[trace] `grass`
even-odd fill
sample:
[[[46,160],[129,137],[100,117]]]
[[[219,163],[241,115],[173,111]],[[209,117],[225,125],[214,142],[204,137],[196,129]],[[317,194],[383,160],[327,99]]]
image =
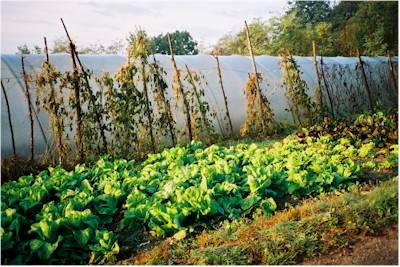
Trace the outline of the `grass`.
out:
[[[389,226],[397,224],[398,212],[398,178],[396,177],[387,181],[383,181],[375,187],[361,186],[354,188],[352,192],[331,194],[303,201],[302,204],[277,213],[273,216],[267,217],[256,214],[254,219],[243,219],[231,222],[225,221],[219,229],[204,231],[198,236],[179,241],[172,237],[163,241],[151,249],[137,254],[129,259],[120,262],[124,264],[224,264],[294,264],[302,262],[303,258],[319,255],[336,248],[348,246],[356,242],[360,235],[374,235],[378,234]]]

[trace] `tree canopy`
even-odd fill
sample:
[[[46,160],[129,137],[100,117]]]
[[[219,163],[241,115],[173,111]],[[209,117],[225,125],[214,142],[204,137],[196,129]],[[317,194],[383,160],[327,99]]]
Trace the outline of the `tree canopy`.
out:
[[[171,33],[170,32],[170,36],[173,44],[174,54],[179,55],[193,55],[198,54],[199,51],[197,46],[198,44],[192,37],[188,31],[176,31]],[[168,43],[167,34],[161,34],[157,36],[151,37],[147,37],[147,33],[146,35],[148,48],[151,54],[170,54],[169,44]],[[132,43],[136,35],[140,32],[144,33],[144,30],[138,30],[137,32],[131,33],[128,39],[129,43]]]
[[[308,56],[312,54],[312,41],[314,40],[318,47],[318,54],[328,56],[354,56],[356,49],[360,49],[364,55],[385,55],[387,51],[394,55],[398,53],[398,3],[374,1],[368,2],[358,2],[342,1],[333,6],[329,1],[289,1],[286,13],[280,17],[275,17],[267,21],[263,21],[259,19],[254,20],[249,25],[255,54],[281,55],[287,49],[294,54]],[[211,53],[228,55],[233,54],[247,54],[245,33],[244,29],[235,35],[227,35],[222,37]]]

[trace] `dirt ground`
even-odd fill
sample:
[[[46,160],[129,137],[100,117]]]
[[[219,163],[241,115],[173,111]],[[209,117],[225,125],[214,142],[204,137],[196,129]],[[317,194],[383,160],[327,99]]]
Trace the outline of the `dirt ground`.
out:
[[[302,264],[307,265],[398,265],[398,230],[397,225],[385,231],[381,236],[368,236],[362,237],[360,241],[356,243],[352,246],[334,251],[328,254],[306,259]]]

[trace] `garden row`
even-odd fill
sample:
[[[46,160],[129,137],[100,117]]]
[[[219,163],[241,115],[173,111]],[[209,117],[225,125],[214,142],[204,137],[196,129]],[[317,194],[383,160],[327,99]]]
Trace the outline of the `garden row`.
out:
[[[206,225],[226,219],[233,220],[253,214],[271,215],[277,208],[277,200],[289,196],[303,197],[317,195],[351,185],[362,178],[365,171],[396,168],[398,163],[397,126],[397,114],[386,115],[380,112],[372,115],[361,115],[351,122],[335,123],[343,126],[340,132],[324,123],[291,135],[269,147],[243,144],[227,147],[214,145],[207,147],[201,143],[193,142],[186,147],[178,146],[151,155],[142,163],[124,160],[109,160],[104,156],[92,166],[78,165],[71,172],[57,166],[34,176],[24,176],[15,181],[6,183],[1,187],[2,217],[1,225],[2,261],[7,264],[30,263],[102,263],[115,261],[120,249],[119,244],[124,244],[127,234],[144,228],[157,238],[169,235],[186,236],[199,225]]]

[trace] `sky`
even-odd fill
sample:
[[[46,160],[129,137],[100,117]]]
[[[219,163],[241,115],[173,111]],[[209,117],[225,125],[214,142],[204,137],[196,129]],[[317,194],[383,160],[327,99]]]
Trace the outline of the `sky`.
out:
[[[92,44],[102,44],[106,46],[110,44],[115,40],[123,40],[138,27],[145,29],[151,36],[170,31],[181,30],[188,30],[195,40],[199,42],[200,47],[209,48],[219,40],[225,34],[238,32],[244,25],[244,20],[250,21],[255,18],[267,19],[271,17],[281,15],[286,8],[287,0],[249,0],[245,1],[209,0],[179,0],[144,0],[140,1],[128,0],[123,1],[119,0],[109,1],[104,0],[90,1],[63,1],[59,0],[47,1],[29,1],[1,1],[1,54],[17,53],[17,47],[25,43],[31,48],[35,45],[43,46],[43,36],[46,36],[50,47],[55,39],[66,38],[60,20],[60,16],[64,20],[72,38],[78,45],[85,46]]]

